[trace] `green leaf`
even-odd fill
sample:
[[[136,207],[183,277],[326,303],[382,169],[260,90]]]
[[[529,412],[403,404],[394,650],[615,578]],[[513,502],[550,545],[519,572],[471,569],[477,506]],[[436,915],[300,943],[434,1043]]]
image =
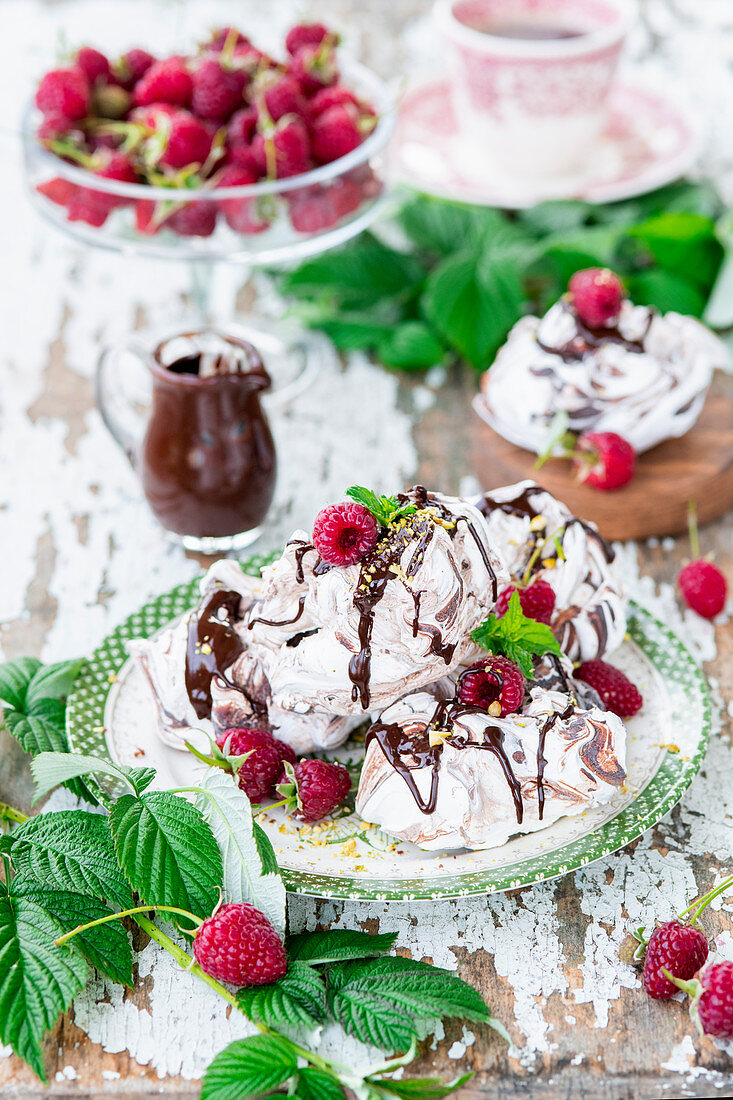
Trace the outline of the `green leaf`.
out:
[[[682,213],[662,213],[630,228],[627,235],[648,250],[658,265],[667,271],[683,275],[689,281],[699,286],[706,296],[709,292],[722,261],[723,249],[715,234],[715,226],[711,219],[696,214]]]
[[[291,1026],[296,1027],[300,1026],[312,1029],[325,1020],[327,1014],[324,982],[318,972],[303,962],[291,962],[287,975],[273,983],[263,986],[242,989],[238,995],[238,1001],[244,1013],[252,1020],[275,1028]]]
[[[662,313],[672,310],[685,314],[700,317],[704,310],[706,297],[699,288],[685,277],[676,273],[659,269],[655,269],[627,278],[627,283],[630,297],[636,304],[656,306]]]
[[[24,709],[28,689],[34,676],[41,667],[41,662],[35,658],[23,657],[15,661],[0,664],[0,700],[19,711]]]
[[[24,750],[34,757],[44,753],[66,753],[69,749],[65,718],[66,712],[65,702],[60,699],[37,696],[27,712],[23,709],[6,711],[4,717],[5,725],[11,734],[20,744]],[[72,778],[63,782],[63,786],[71,790],[76,796],[96,804],[98,800],[97,794],[82,781]]]
[[[35,801],[37,801],[56,787],[67,784],[70,780],[89,775],[106,775],[118,781],[125,781],[137,790],[141,790],[148,786],[156,774],[153,768],[137,769],[126,767],[98,757],[66,752],[49,752],[43,751],[31,762],[31,768],[36,784]]]
[[[333,1077],[318,1069],[311,1067],[305,1067],[299,1071],[296,1094],[298,1100],[344,1100],[345,1094],[343,1088]]]
[[[377,357],[388,366],[399,369],[414,370],[422,370],[441,362],[444,357],[444,347],[423,321],[406,321],[393,328],[378,344]]]
[[[34,676],[27,693],[26,700],[26,709],[31,709],[36,702],[42,699],[64,699],[69,695],[78,676],[83,660],[75,659],[45,666],[39,669]]]
[[[9,896],[4,892],[0,896],[0,1040],[10,1046],[34,1071],[42,1080],[46,1080],[41,1045],[44,1032],[53,1026],[59,1014],[67,1008],[75,994],[84,987],[89,973],[87,963],[74,948],[55,946],[54,941],[63,931],[61,925],[30,898]]]
[[[334,301],[361,309],[380,302],[385,298],[397,297],[403,299],[409,297],[424,278],[426,272],[416,257],[391,249],[369,233],[364,233],[347,246],[306,262],[283,278],[282,287],[285,294],[325,301]]]
[[[548,625],[527,617],[522,612],[518,591],[514,590],[511,596],[507,610],[502,618],[497,618],[492,612],[486,621],[472,631],[471,638],[481,647],[494,654],[501,654],[518,664],[524,676],[531,680],[533,676],[532,655],[541,655],[548,652],[556,654],[561,654],[559,645]]]
[[[288,1080],[297,1070],[297,1058],[292,1044],[285,1037],[259,1034],[232,1043],[216,1056],[209,1066],[202,1083],[201,1100],[248,1100]]]
[[[418,1033],[409,1016],[402,1008],[396,1008],[386,999],[372,989],[353,988],[347,984],[333,999],[332,1008],[335,1017],[347,1033],[355,1036],[360,1042],[372,1044],[387,1052],[407,1051]]]
[[[369,313],[344,312],[334,316],[317,316],[309,319],[309,326],[323,331],[339,349],[346,351],[355,350],[370,350],[376,348],[392,331],[395,323],[377,322]]]
[[[25,875],[17,875],[12,882],[12,892],[14,896],[27,898],[39,906],[62,927],[64,932],[68,932],[80,925],[110,915],[112,911],[107,905],[93,898],[79,893],[48,887]],[[100,925],[78,934],[73,941],[75,947],[94,968],[116,982],[133,986],[132,963],[132,953],[126,931],[120,921]]]
[[[479,247],[484,239],[507,225],[506,216],[497,209],[476,207],[441,200],[428,196],[419,196],[403,206],[398,215],[398,220],[406,234],[420,247],[437,255],[450,256],[467,246]]]
[[[31,877],[39,883],[109,901],[119,908],[126,908],[132,904],[130,890],[119,868],[106,816],[77,810],[45,814],[32,819],[15,830],[10,837],[12,862],[17,871]]]
[[[417,510],[415,506],[408,502],[402,503],[394,496],[377,495],[374,491],[362,486],[351,486],[346,491],[345,495],[360,504],[373,514],[379,523],[386,526],[403,516],[414,514]]]
[[[110,812],[110,824],[120,865],[132,886],[144,903],[180,907],[203,917],[208,916],[216,904],[223,881],[222,857],[212,832],[199,810],[180,797],[167,792],[145,792],[138,798],[128,794],[117,800]]]
[[[279,933],[283,936],[285,929],[286,899],[285,889],[270,842],[262,830],[255,834],[250,802],[230,775],[217,768],[209,768],[203,778],[195,802],[209,826],[221,852],[223,867],[223,886],[228,901],[252,903],[265,914]]]
[[[539,237],[572,232],[587,224],[595,209],[590,203],[574,200],[550,200],[518,212],[518,220]]]
[[[367,1078],[368,1083],[375,1085],[388,1094],[409,1100],[437,1100],[461,1089],[473,1076],[473,1072],[468,1072],[450,1084],[444,1082],[438,1078],[405,1078],[397,1079],[372,1076]]]
[[[287,944],[289,958],[315,965],[374,957],[384,954],[389,954],[397,938],[397,933],[371,934],[365,932],[345,930],[326,931],[300,934],[290,937]]]

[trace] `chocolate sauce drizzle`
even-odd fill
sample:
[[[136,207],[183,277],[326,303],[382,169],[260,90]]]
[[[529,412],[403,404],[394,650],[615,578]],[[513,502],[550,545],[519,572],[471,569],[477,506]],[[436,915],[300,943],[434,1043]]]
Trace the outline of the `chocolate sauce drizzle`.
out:
[[[198,616],[192,615],[189,622],[185,670],[185,682],[188,695],[198,718],[202,719],[210,716],[212,707],[211,682],[213,677],[217,676],[230,686],[236,687],[223,673],[240,656],[245,646],[233,626],[233,620],[238,619],[241,600],[240,594],[231,590],[222,589],[214,592]]]
[[[537,754],[537,780],[538,814],[539,820],[543,820],[545,801],[545,793],[543,779],[545,767],[548,762],[544,755],[547,734],[553,727],[558,719],[565,720],[573,713],[574,707],[571,702],[563,712],[554,712],[550,714],[540,729]]]
[[[294,553],[296,569],[296,583],[303,584],[305,579],[304,575],[303,560],[306,554],[312,551],[316,552],[313,544],[305,542],[301,540],[292,540],[286,545],[295,545],[298,547]],[[333,568],[331,564],[324,562],[319,555],[312,569],[313,575],[318,576],[323,575]]]
[[[303,613],[306,600],[306,596],[301,596],[299,600],[298,609],[296,613],[292,618],[284,620],[269,620],[261,617],[257,617],[250,620],[248,624],[248,629],[252,630],[257,623],[268,626],[275,627],[281,627],[295,624],[301,617]]]
[[[569,302],[563,300],[562,305],[564,312],[571,313],[577,328],[577,335],[563,345],[556,347],[544,344],[538,337],[537,344],[544,352],[559,356],[565,364],[581,361],[590,350],[595,350],[607,343],[614,343],[621,346],[630,353],[641,354],[645,351],[644,341],[649,332],[656,310],[649,308],[646,327],[639,340],[630,340],[624,336],[616,325],[592,326],[586,325],[580,318]]]

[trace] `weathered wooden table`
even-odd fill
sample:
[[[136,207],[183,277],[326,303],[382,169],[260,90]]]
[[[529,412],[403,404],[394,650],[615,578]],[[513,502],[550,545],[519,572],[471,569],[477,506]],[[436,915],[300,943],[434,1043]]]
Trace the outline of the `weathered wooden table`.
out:
[[[668,542],[626,547],[620,557],[632,591],[680,633],[709,672],[718,701],[716,727],[705,766],[680,807],[635,845],[573,876],[512,894],[454,902],[383,905],[292,900],[291,927],[359,927],[399,931],[399,947],[459,971],[479,988],[512,1033],[511,1049],[490,1032],[451,1025],[442,1039],[422,1047],[419,1071],[476,1071],[462,1097],[612,1100],[686,1096],[733,1096],[733,1044],[695,1039],[681,1003],[652,1003],[616,954],[626,924],[669,917],[733,868],[733,632],[727,620],[715,628],[680,610],[671,584],[688,547]],[[54,660],[89,651],[109,629],[147,598],[192,575],[199,566],[169,546],[145,509],[137,483],[93,410],[91,380],[98,347],[145,320],[167,320],[180,308],[188,276],[172,266],[83,251],[41,225],[23,199],[17,142],[2,134],[9,168],[3,173],[4,269],[0,362],[0,655],[8,659],[27,653]],[[325,351],[320,380],[275,422],[282,472],[277,500],[266,538],[269,549],[355,480],[388,489],[416,481],[451,492],[468,486],[475,435],[484,429],[468,409],[475,382],[466,372],[431,372],[424,381],[401,380],[356,356],[344,364]],[[7,1051],[0,1051],[0,1094],[10,1097],[196,1097],[202,1068],[243,1027],[149,945],[140,958],[138,990],[129,996],[98,981],[81,996],[47,1041],[48,1090]],[[705,163],[729,193],[733,142],[726,120],[732,100],[733,13],[729,4],[685,0],[648,0],[632,48],[673,72],[707,110],[715,131]],[[34,75],[53,54],[56,30],[64,26],[68,40],[119,44],[120,4],[105,0],[47,5],[5,0],[4,13],[14,12],[14,31],[0,42],[1,63],[19,107]],[[414,0],[328,1],[328,15],[351,32],[352,47],[386,75],[429,48],[425,3]],[[276,28],[293,20],[292,0],[272,0],[265,12],[214,2],[201,11],[125,0],[139,41],[170,44],[174,23],[184,41],[199,26],[233,19]],[[7,735],[0,735],[0,797],[28,809],[31,788],[27,760]],[[705,921],[722,954],[733,958],[733,892],[717,902]],[[703,531],[703,542],[733,579],[733,515]],[[241,275],[222,270],[217,298],[224,316],[232,307]]]

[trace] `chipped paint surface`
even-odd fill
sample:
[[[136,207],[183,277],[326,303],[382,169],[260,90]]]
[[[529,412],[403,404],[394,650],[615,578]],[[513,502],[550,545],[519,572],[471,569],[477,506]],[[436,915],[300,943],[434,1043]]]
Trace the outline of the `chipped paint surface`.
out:
[[[99,345],[125,337],[144,310],[151,324],[167,322],[182,309],[189,273],[169,265],[83,251],[43,226],[22,196],[19,143],[5,132],[0,136],[11,170],[3,174],[5,270],[11,272],[0,297],[0,470],[13,472],[0,485],[0,537],[4,565],[0,596],[0,657],[35,651],[48,660],[86,652],[145,599],[193,575],[198,567],[166,542],[143,504],[135,477],[91,406],[91,381]],[[719,881],[731,856],[733,748],[719,736],[719,714],[706,765],[679,809],[633,848],[574,875],[579,908],[572,918],[584,935],[581,963],[568,962],[567,933],[553,882],[517,894],[436,904],[319,903],[299,896],[290,903],[291,928],[375,926],[398,933],[398,948],[453,970],[479,952],[491,961],[497,984],[511,990],[512,1068],[536,1072],[583,1017],[602,1030],[640,981],[616,956],[623,919],[638,924],[673,915],[696,893],[694,858],[712,856]],[[353,355],[346,369],[325,349],[318,383],[274,420],[282,474],[264,548],[275,547],[298,523],[307,523],[319,506],[355,480],[387,487],[411,480],[419,461],[411,433],[412,417],[430,410],[446,374],[438,368],[417,388],[401,387],[394,376]],[[151,942],[138,959],[146,1000],[134,1003],[106,982],[94,981],[75,1003],[75,1024],[108,1052],[126,1052],[158,1073],[195,1079],[226,1042],[248,1032],[248,1026]],[[70,41],[118,42],[119,5],[111,0],[85,0],[47,6],[35,0],[4,0],[3,11],[15,32],[0,39],[0,59],[10,92],[5,117],[17,117],[33,75],[52,58],[60,26]],[[678,0],[678,30],[666,5],[649,0],[633,46],[637,54],[660,35],[664,59],[691,82],[700,65],[730,89],[733,33],[721,38],[713,15],[689,33],[700,0]],[[678,606],[673,589],[639,576],[636,547],[628,546],[619,555],[631,592],[677,632],[701,662],[715,657],[714,628]],[[125,1],[135,8],[135,36],[163,47],[191,39],[197,28],[232,18],[233,4],[212,0],[205,7]],[[662,1055],[661,1068],[690,1082],[704,1075],[712,1090],[721,1088],[721,1076],[696,1064],[696,1043],[687,1035]],[[293,0],[272,0],[259,15],[253,3],[246,13],[251,26],[267,22],[267,38],[292,21]],[[724,157],[731,161],[730,134],[722,112],[716,112],[714,151],[708,161],[733,197]],[[321,1044],[353,1065],[364,1060],[364,1049],[326,1028]],[[241,279],[239,272],[222,270],[217,276],[217,304],[226,316]],[[474,1033],[464,1027],[447,1052],[458,1068],[475,1053]],[[427,25],[423,19],[408,27],[406,40],[421,48]],[[733,892],[712,906],[731,928]],[[715,944],[722,957],[733,958],[733,936],[724,930]],[[572,1055],[576,1066],[598,1057],[595,1048]],[[715,1043],[722,1055],[733,1056],[733,1043]],[[74,1081],[71,1065],[59,1071],[59,1080]],[[105,1081],[120,1076],[105,1069]]]

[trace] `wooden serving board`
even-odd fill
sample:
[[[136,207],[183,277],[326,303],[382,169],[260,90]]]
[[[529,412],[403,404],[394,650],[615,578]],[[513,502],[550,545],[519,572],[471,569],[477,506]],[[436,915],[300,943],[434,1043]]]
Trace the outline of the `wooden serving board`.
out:
[[[680,439],[668,440],[639,457],[635,476],[629,484],[618,490],[602,492],[579,483],[573,475],[570,460],[551,459],[538,471],[534,470],[535,455],[507,442],[477,417],[479,426],[473,433],[473,465],[484,489],[532,478],[564,502],[574,513],[595,523],[605,538],[623,540],[680,534],[687,530],[687,505],[689,500],[696,500],[699,524],[707,523],[733,509],[733,402],[724,391],[725,386],[715,382],[700,417],[692,430]]]

